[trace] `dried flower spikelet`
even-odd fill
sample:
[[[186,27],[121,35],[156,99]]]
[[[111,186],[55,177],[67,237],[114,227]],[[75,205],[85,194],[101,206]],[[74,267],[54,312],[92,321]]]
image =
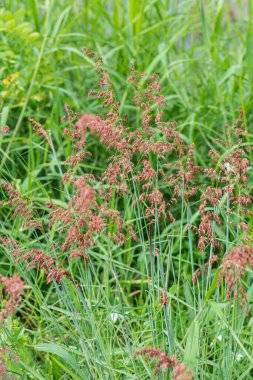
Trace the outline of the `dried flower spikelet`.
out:
[[[166,290],[161,290],[162,296],[161,294],[161,299],[160,301],[163,306],[166,307],[168,303],[168,296],[166,292],[164,291]]]
[[[174,363],[161,349],[151,347],[147,347],[136,351],[135,354],[137,356],[144,356],[147,360],[148,358],[153,359],[157,359],[157,361],[155,365],[154,372],[155,376],[157,375],[160,368],[162,368],[165,372],[168,368],[172,368]]]
[[[202,275],[200,274],[205,274],[207,272],[208,268],[211,268],[213,264],[218,262],[219,260],[218,256],[217,255],[213,255],[210,260],[210,261],[204,264],[201,271],[199,268],[193,273],[192,280],[193,283],[196,283],[198,278]]]
[[[232,215],[230,222],[234,222],[233,217],[238,212],[237,218],[242,219],[242,228],[245,233],[245,237],[241,236],[241,241],[248,241],[247,226],[247,222],[244,217],[252,214],[249,208],[252,202],[252,197],[247,186],[248,179],[249,163],[247,148],[242,144],[247,134],[246,129],[241,117],[231,126],[227,122],[224,135],[220,138],[214,140],[214,147],[208,154],[216,168],[203,169],[208,180],[215,180],[216,186],[207,186],[204,193],[201,197],[201,204],[199,209],[201,217],[198,233],[199,233],[199,242],[198,246],[201,251],[205,249],[207,245],[212,245],[213,249],[222,247],[217,238],[217,226],[222,224],[222,215],[221,210],[224,210],[223,215]],[[227,147],[227,152],[225,158],[223,148]],[[223,202],[227,199],[226,203]]]
[[[169,369],[173,370],[172,375],[173,380],[192,380],[194,375],[192,371],[183,364],[179,363],[179,362],[175,355],[170,358],[159,348],[148,347],[136,351],[135,354],[137,356],[143,356],[147,359],[157,359],[154,369],[154,375],[157,376],[160,368],[165,372]]]
[[[246,292],[244,288],[242,283],[242,279],[245,274],[247,265],[251,268],[253,268],[253,247],[248,245],[240,245],[231,249],[224,258],[219,276],[219,282],[224,278],[227,286],[227,298],[230,299],[232,295],[236,299],[241,298],[241,305],[246,304],[247,298]]]
[[[160,249],[156,247],[154,251],[155,256],[157,256],[157,258],[160,254]]]
[[[13,182],[10,184],[0,182],[0,186],[6,193],[8,199],[7,204],[12,207],[14,207],[14,211],[13,215],[15,216],[20,215],[23,221],[22,226],[23,228],[36,229],[44,233],[43,224],[44,223],[34,219],[34,214],[31,203],[28,199],[21,196],[21,194]]]
[[[5,135],[9,133],[10,129],[11,128],[7,125],[6,124],[0,132],[0,135]]]
[[[84,48],[85,55],[94,60],[100,77],[99,86],[108,86],[107,89],[97,92],[92,91],[92,94],[104,100],[103,106],[112,106],[106,116],[86,114],[79,119],[76,124],[84,137],[87,129],[100,137],[100,142],[104,144],[110,149],[116,150],[111,158],[107,169],[104,173],[103,180],[106,190],[100,188],[100,196],[107,200],[112,199],[115,189],[119,197],[129,191],[128,176],[134,174],[136,160],[133,157],[140,154],[144,156],[142,160],[143,169],[133,176],[136,182],[142,182],[141,187],[142,191],[138,201],[147,203],[146,212],[147,218],[167,217],[166,212],[166,205],[162,193],[156,184],[157,174],[152,168],[148,159],[148,154],[152,152],[158,157],[164,160],[163,154],[175,153],[180,157],[184,156],[187,150],[186,145],[181,138],[176,122],[166,123],[162,122],[162,111],[160,107],[164,105],[164,97],[160,94],[161,88],[157,81],[158,73],[153,74],[149,78],[145,73],[140,74],[132,68],[132,76],[127,81],[133,84],[133,89],[135,93],[134,100],[142,114],[141,118],[142,122],[140,128],[134,129],[126,126],[127,117],[119,117],[119,104],[116,100],[108,73],[104,71],[101,59],[95,54]],[[185,172],[180,168],[181,183],[177,193],[184,187],[183,183],[192,181],[199,168],[194,163],[193,145],[188,148],[187,168]],[[154,120],[165,141],[157,141],[157,132],[150,126]],[[195,194],[198,188],[191,183],[189,187],[189,196]],[[174,224],[175,219],[171,211],[167,213]]]
[[[23,255],[22,259],[26,261],[28,261],[28,266],[34,268],[36,267],[41,269],[45,271],[47,278],[47,282],[49,283],[53,281],[54,279],[57,283],[61,284],[64,276],[70,279],[71,279],[69,272],[60,266],[53,257],[48,254],[46,254],[43,250],[33,249]]]
[[[208,186],[203,194],[201,195],[200,199],[202,202],[199,208],[201,219],[198,229],[199,240],[198,243],[198,247],[201,252],[203,252],[205,248],[208,244],[212,244],[214,248],[218,247],[218,242],[216,241],[215,222],[218,226],[221,222],[220,219],[215,211],[211,211],[208,207],[207,212],[206,209],[209,204],[213,207],[212,209],[214,210],[214,206],[219,206],[223,193],[221,188],[216,188],[212,186]]]
[[[8,239],[9,238],[0,237],[0,243],[11,250],[9,252],[16,262],[22,261],[23,262],[27,262],[27,267],[43,269],[46,274],[48,283],[54,280],[60,284],[64,276],[68,278],[72,281],[72,278],[69,272],[63,268],[57,263],[55,258],[50,255],[45,253],[44,250],[40,250],[34,248],[28,251],[24,249],[21,245],[14,240]]]
[[[35,120],[31,118],[28,119],[31,124],[32,124],[33,128],[34,131],[46,141],[52,148],[52,143],[50,137],[49,131],[44,129],[43,125],[38,122]]]
[[[194,374],[192,370],[188,368],[182,363],[178,363],[174,368],[172,374],[172,376],[173,380],[192,380],[194,376]]]
[[[5,277],[2,275],[0,275],[0,283],[2,283],[4,287],[4,291],[7,298],[7,301],[5,305],[2,309],[0,313],[0,323],[3,323],[6,318],[7,318],[14,313],[20,304],[22,300],[22,298],[21,297],[25,287],[25,284],[17,274],[15,274],[11,277]]]
[[[7,194],[8,198],[8,204],[9,206],[13,206],[15,210],[14,212],[14,216],[20,215],[23,218],[27,221],[32,219],[33,216],[33,212],[27,200],[28,199],[22,199],[20,192],[16,189],[15,185],[13,182],[10,184],[1,182],[0,184],[0,188],[4,189]]]

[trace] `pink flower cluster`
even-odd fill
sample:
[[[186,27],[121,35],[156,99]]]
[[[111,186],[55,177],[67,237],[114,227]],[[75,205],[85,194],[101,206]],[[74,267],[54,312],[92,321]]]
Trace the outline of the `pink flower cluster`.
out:
[[[43,127],[43,125],[33,119],[30,118],[29,121],[32,124],[34,132],[40,136],[51,146],[51,142],[50,138],[49,131],[45,130]]]
[[[252,197],[249,192],[247,184],[248,180],[249,161],[246,155],[251,150],[250,146],[245,148],[243,144],[247,136],[247,131],[243,121],[243,112],[241,109],[240,113],[240,117],[231,128],[227,123],[225,131],[225,135],[223,139],[216,139],[214,142],[218,144],[217,149],[213,149],[209,151],[209,158],[210,156],[216,169],[212,168],[203,169],[206,177],[216,182],[216,186],[212,185],[208,186],[200,199],[202,203],[199,208],[201,219],[198,231],[199,239],[198,248],[203,252],[208,244],[212,244],[213,248],[221,249],[215,230],[222,222],[219,215],[219,210],[224,210],[227,216],[237,211],[237,224],[246,233],[245,240],[249,240],[248,229],[247,223],[243,222],[238,223],[238,218],[244,218],[245,214],[252,216],[252,212],[248,208],[252,201]],[[224,197],[228,200],[229,208],[225,207],[222,201]],[[226,147],[228,152],[225,157],[223,152],[220,147]]]
[[[55,225],[62,260],[36,248],[25,251],[19,244],[11,242],[12,247],[11,252],[16,260],[25,259],[29,266],[44,269],[49,283],[53,279],[60,283],[64,276],[70,277],[66,267],[66,259],[83,258],[88,265],[90,248],[95,245],[100,235],[106,236],[119,246],[125,244],[129,238],[137,241],[138,237],[134,229],[136,225],[124,222],[125,216],[121,198],[128,198],[132,207],[139,205],[150,225],[158,222],[160,228],[167,227],[166,223],[168,219],[177,227],[176,221],[183,216],[186,208],[199,217],[195,225],[186,225],[194,231],[196,238],[193,245],[203,253],[209,246],[212,253],[211,260],[196,270],[193,276],[194,283],[220,258],[224,246],[224,231],[230,244],[233,236],[229,229],[236,226],[240,240],[244,244],[249,243],[251,238],[248,217],[253,215],[250,209],[252,198],[248,186],[249,160],[248,156],[249,148],[244,142],[247,137],[247,129],[243,122],[243,111],[232,127],[227,124],[224,135],[214,141],[214,148],[208,153],[212,164],[206,169],[197,164],[193,144],[187,144],[181,136],[180,127],[175,121],[163,122],[165,99],[161,92],[157,72],[149,77],[145,73],[139,74],[133,67],[128,81],[130,102],[134,105],[137,116],[135,125],[128,121],[128,115],[123,114],[108,73],[103,67],[102,59],[88,49],[84,49],[84,53],[95,62],[98,74],[98,90],[89,92],[102,104],[101,113],[95,115],[90,113],[81,115],[73,111],[66,103],[63,134],[71,145],[71,152],[65,161],[65,173],[62,179],[68,199],[63,206],[49,202],[45,204],[50,209],[48,226],[41,225],[34,216],[30,203],[19,194],[14,184],[1,183],[0,186],[8,196],[8,205],[14,207],[14,215],[20,215],[27,227],[38,229],[44,234]],[[97,174],[89,169],[92,164],[92,156],[88,149],[90,139],[95,139],[106,148],[106,153],[109,157],[106,168]],[[30,120],[36,133],[46,140],[54,151],[50,134],[40,123]],[[156,247],[151,254],[159,255]],[[165,294],[162,302],[165,306],[167,302]],[[147,228],[147,238],[152,238]],[[226,265],[226,256],[222,266]]]
[[[54,280],[60,284],[64,276],[68,278],[72,281],[72,278],[70,274],[66,269],[62,268],[55,258],[50,255],[45,253],[44,250],[40,250],[34,248],[28,251],[23,248],[14,240],[2,237],[0,237],[0,243],[4,245],[5,247],[9,247],[10,251],[9,252],[16,262],[22,261],[23,262],[28,262],[26,267],[37,268],[45,271],[47,278],[47,282],[49,283]]]
[[[16,189],[14,184],[13,182],[10,184],[1,182],[0,184],[0,188],[4,189],[6,192],[8,196],[8,205],[14,207],[14,216],[20,215],[23,218],[27,220],[27,219],[31,219],[33,216],[33,212],[27,201],[24,201],[21,197],[20,192]]]
[[[47,276],[47,281],[50,283],[53,279],[59,283],[61,283],[64,276],[71,278],[69,272],[60,266],[56,259],[42,250],[38,249],[32,249],[28,251],[22,248],[22,246],[14,240],[4,237],[0,237],[0,243],[10,248],[10,255],[13,256],[16,261],[28,261],[27,266],[34,268],[36,267],[44,270]],[[14,183],[9,184],[1,182],[0,187],[6,192],[8,199],[7,204],[12,207],[14,207],[14,211],[13,215],[15,216],[20,215],[23,221],[23,226],[32,229],[37,229],[44,233],[43,225],[34,218],[34,213],[31,205],[27,199],[23,199],[19,191],[15,187]]]
[[[22,223],[24,227],[28,228],[32,228],[39,229],[42,233],[43,231],[43,227],[41,223],[40,223],[35,219],[34,218],[34,214],[31,203],[26,199],[22,198],[22,197],[19,191],[15,186],[14,182],[10,183],[10,184],[2,182],[0,182],[0,188],[2,188],[6,193],[8,199],[7,204],[15,209],[13,214],[15,217],[19,215],[22,219]],[[1,202],[2,206],[5,202]]]
[[[5,125],[1,131],[0,130],[0,135],[5,135],[9,133],[10,129],[8,125]]]
[[[110,106],[110,109],[106,116],[86,114],[81,117],[76,124],[70,123],[75,132],[66,131],[65,133],[80,138],[86,136],[88,131],[99,136],[101,142],[114,152],[102,179],[105,189],[100,190],[100,195],[108,199],[112,198],[114,191],[119,195],[129,192],[132,180],[141,183],[141,192],[137,201],[146,204],[146,217],[154,219],[168,215],[173,222],[175,220],[169,207],[175,198],[166,203],[163,194],[157,185],[158,175],[151,165],[149,159],[149,154],[154,154],[160,159],[164,169],[168,168],[168,154],[179,158],[186,157],[186,170],[178,160],[178,174],[167,178],[174,187],[174,194],[181,194],[182,187],[189,187],[189,196],[195,194],[197,190],[190,184],[199,168],[194,163],[193,145],[188,149],[181,138],[175,122],[166,123],[161,121],[163,112],[161,107],[165,105],[164,96],[160,95],[161,88],[157,81],[158,75],[154,74],[148,78],[145,73],[140,74],[132,68],[132,75],[128,80],[134,94],[134,102],[141,114],[141,125],[134,129],[126,126],[128,118],[126,114],[120,118],[119,107],[115,95],[109,96],[113,91],[108,74],[104,72],[101,60],[93,53],[85,49],[85,53],[96,61],[100,78],[98,86],[106,87],[101,93],[92,91],[92,95],[97,95],[98,99],[110,97],[111,101],[102,103],[104,108]],[[136,163],[136,156],[142,156],[142,167]],[[160,172],[166,182],[166,173],[162,168]]]
[[[239,296],[242,300],[242,304],[245,304],[247,300],[247,297],[245,289],[242,284],[242,279],[245,274],[247,265],[248,266],[253,269],[253,247],[248,245],[240,245],[231,249],[224,258],[219,276],[220,282],[224,277],[227,287],[227,296],[229,300],[233,295],[237,300]]]
[[[160,349],[151,347],[147,347],[136,351],[135,354],[137,356],[143,356],[147,359],[157,359],[154,370],[154,376],[158,375],[159,369],[162,368],[165,373],[168,369],[172,370],[172,376],[173,380],[192,380],[194,375],[192,370],[187,367],[182,363],[179,362],[175,355],[170,358]]]
[[[6,318],[7,318],[14,313],[20,304],[22,300],[21,296],[24,290],[25,286],[24,282],[21,279],[17,274],[15,274],[11,277],[6,277],[0,274],[0,283],[2,283],[4,287],[4,291],[7,298],[7,301],[0,313],[0,323],[3,323]]]

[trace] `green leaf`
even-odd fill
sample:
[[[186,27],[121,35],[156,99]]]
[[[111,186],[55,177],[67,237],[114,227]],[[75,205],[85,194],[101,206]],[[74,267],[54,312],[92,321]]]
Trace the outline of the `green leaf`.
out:
[[[194,370],[197,360],[199,353],[199,324],[198,320],[193,320],[188,330],[185,350],[184,357],[184,363],[190,368]]]
[[[222,310],[222,309],[218,303],[212,301],[211,304],[211,305],[213,309],[217,315],[226,326],[227,329],[229,330],[231,335],[242,351],[249,360],[252,365],[253,362],[252,356],[251,354],[244,346],[236,332],[233,329],[230,325],[230,324],[227,320]]]
[[[210,298],[210,297],[217,288],[218,284],[218,280],[220,271],[220,269],[217,269],[215,274],[211,285],[209,289],[205,295],[204,302],[204,304],[206,304]]]
[[[9,108],[10,107],[7,106],[3,107],[3,109],[1,115],[1,121],[0,125],[1,129],[2,131],[2,129],[6,124],[8,118]]]
[[[78,364],[75,359],[66,349],[59,345],[54,343],[43,343],[36,346],[37,351],[40,351],[50,353],[58,356],[64,361],[70,365],[77,373],[81,374],[83,371]],[[82,378],[78,377],[77,376],[76,380],[80,380]]]
[[[223,84],[228,79],[232,76],[235,75],[239,75],[240,73],[240,66],[239,64],[235,64],[229,68],[224,74],[219,82],[219,85]]]

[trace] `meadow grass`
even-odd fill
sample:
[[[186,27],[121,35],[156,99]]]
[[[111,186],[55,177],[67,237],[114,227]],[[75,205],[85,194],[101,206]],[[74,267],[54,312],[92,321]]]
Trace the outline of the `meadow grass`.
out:
[[[208,206],[223,222],[213,226],[224,251],[219,251],[220,261],[212,270],[210,264],[205,274],[203,269],[213,256],[213,247],[210,243],[205,253],[200,253],[195,230],[189,227],[200,223],[200,196],[186,203],[184,190],[172,209],[176,223],[162,217],[152,225],[146,217],[148,200],[138,201],[142,190],[134,177],[141,172],[143,156],[139,155],[133,159],[137,172],[129,173],[128,182],[131,192],[120,197],[114,192],[108,202],[110,209],[119,210],[125,226],[133,225],[138,238],[138,243],[128,236],[122,247],[107,235],[118,232],[113,222],[95,238],[95,243],[88,248],[89,262],[84,259],[69,260],[68,252],[63,252],[53,244],[63,244],[60,224],[51,225],[45,233],[24,226],[24,216],[13,217],[13,208],[8,205],[3,191],[1,214],[1,236],[21,242],[25,250],[40,249],[54,258],[70,273],[75,282],[65,277],[60,283],[54,280],[47,284],[47,271],[28,267],[25,261],[15,262],[8,247],[1,245],[1,274],[9,278],[17,272],[26,285],[18,309],[0,325],[1,369],[7,368],[6,378],[29,379],[154,379],[154,362],[135,355],[136,350],[152,347],[161,348],[169,357],[173,355],[194,371],[194,379],[253,379],[252,336],[252,269],[248,266],[242,284],[247,293],[248,312],[234,298],[226,300],[226,283],[219,280],[223,257],[230,249],[245,241],[238,226],[244,220],[249,226],[248,238],[252,237],[252,215],[244,215],[239,206],[230,215],[231,203],[223,193],[218,205]],[[46,202],[50,201],[64,210],[75,191],[69,183],[63,185],[64,161],[73,154],[72,139],[63,137],[63,129],[69,127],[67,121],[61,122],[66,102],[73,111],[83,114],[105,114],[100,101],[86,94],[97,85],[98,76],[94,60],[81,50],[85,46],[102,57],[104,70],[109,73],[113,88],[118,99],[120,115],[128,114],[128,124],[133,132],[141,128],[141,110],[133,101],[133,89],[126,81],[133,63],[135,69],[148,75],[159,72],[159,82],[167,104],[163,108],[163,121],[177,121],[180,139],[188,146],[195,144],[195,164],[205,168],[210,167],[211,159],[206,152],[215,147],[214,139],[223,136],[227,120],[232,125],[242,107],[244,127],[247,132],[242,149],[252,146],[252,81],[253,77],[252,32],[253,1],[237,1],[234,6],[228,1],[88,1],[18,1],[2,0],[0,11],[0,86],[1,131],[7,123],[11,132],[0,137],[1,167],[1,182],[13,183],[24,201],[34,208],[37,222],[47,227],[50,219]],[[97,178],[105,174],[111,153],[95,134],[89,133],[85,147],[93,155],[78,164],[75,175],[90,173]],[[50,130],[50,144],[35,134],[29,118],[41,123],[47,134]],[[166,200],[171,198],[173,190],[158,176],[152,183],[162,191]],[[221,153],[215,170],[238,146],[227,147],[224,141],[218,144]],[[151,152],[147,157],[157,175],[162,167],[162,161]],[[245,153],[249,161],[248,192],[252,192],[251,151]],[[198,184],[220,186],[199,173]],[[196,284],[192,284],[192,277],[197,267],[203,272]],[[157,379],[171,379],[172,371],[157,373]],[[2,288],[1,299],[2,310],[6,305],[6,294]],[[93,187],[98,191],[103,186],[98,180]],[[163,291],[167,298],[162,302]]]

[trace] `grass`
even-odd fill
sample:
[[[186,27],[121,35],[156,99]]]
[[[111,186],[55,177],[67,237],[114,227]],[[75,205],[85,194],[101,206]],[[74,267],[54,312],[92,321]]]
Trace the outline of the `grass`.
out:
[[[132,88],[126,82],[132,62],[140,72],[159,72],[159,79],[167,104],[164,108],[164,121],[178,121],[181,139],[188,144],[195,143],[196,163],[204,167],[211,166],[207,151],[214,146],[213,140],[223,134],[225,124],[236,119],[241,106],[244,110],[244,120],[248,133],[244,146],[252,146],[252,1],[237,1],[234,6],[228,1],[100,1],[78,1],[2,0],[0,12],[0,94],[1,130],[7,123],[12,131],[7,136],[0,136],[1,176],[3,181],[15,183],[16,189],[33,204],[38,220],[48,226],[49,216],[45,203],[49,199],[66,209],[68,194],[73,195],[72,186],[61,184],[65,158],[72,153],[71,141],[62,137],[63,125],[60,120],[64,113],[64,104],[81,113],[95,113],[104,112],[96,98],[86,96],[97,81],[97,74],[93,60],[83,54],[82,48],[86,46],[101,56],[120,101],[120,114],[127,113],[133,131],[141,127],[141,113],[132,100]],[[9,378],[26,379],[154,379],[154,363],[135,356],[135,350],[152,346],[160,348],[170,356],[174,354],[195,373],[194,379],[253,379],[252,347],[253,343],[251,268],[243,279],[247,291],[249,314],[245,313],[236,300],[226,301],[226,284],[219,285],[220,264],[213,271],[210,267],[205,277],[194,286],[191,280],[194,270],[204,265],[212,256],[212,248],[203,254],[197,249],[195,233],[186,225],[199,223],[199,198],[186,204],[183,195],[173,210],[177,220],[175,225],[162,219],[150,227],[145,217],[145,202],[132,203],[140,195],[140,187],[131,177],[130,181],[132,193],[119,199],[115,192],[110,202],[111,209],[120,209],[125,225],[133,224],[140,240],[136,243],[130,237],[122,247],[111,240],[106,232],[97,237],[95,245],[89,248],[89,265],[80,259],[74,262],[51,244],[63,242],[59,225],[55,225],[44,234],[23,227],[22,217],[13,218],[13,209],[4,204],[1,210],[1,235],[21,241],[25,249],[37,248],[49,253],[68,269],[81,287],[77,288],[66,277],[61,285],[54,281],[47,285],[45,270],[27,268],[24,262],[14,263],[7,248],[1,245],[1,274],[8,277],[17,272],[26,284],[22,302],[16,312],[0,326],[0,343]],[[236,213],[230,216],[222,209],[217,211],[223,222],[216,232],[226,252],[242,241],[237,225],[242,219],[247,221],[252,237],[252,218]],[[89,136],[86,147],[93,155],[78,166],[78,174],[91,172],[98,177],[105,171],[110,153],[94,136]],[[40,121],[51,134],[54,150],[34,133],[28,117]],[[162,163],[151,153],[148,158],[157,173]],[[172,189],[157,181],[167,198],[171,196]],[[229,153],[229,149],[222,144],[220,164]],[[167,306],[161,303],[161,289],[168,295]],[[158,379],[171,379],[170,371],[164,374],[160,370]],[[249,188],[252,193],[252,175],[249,171]],[[2,291],[0,304],[4,307],[6,300]],[[227,199],[222,198],[227,210],[231,207]],[[113,222],[107,232],[116,232]],[[154,248],[159,248],[160,254],[156,257]],[[237,222],[231,227],[229,221]]]

